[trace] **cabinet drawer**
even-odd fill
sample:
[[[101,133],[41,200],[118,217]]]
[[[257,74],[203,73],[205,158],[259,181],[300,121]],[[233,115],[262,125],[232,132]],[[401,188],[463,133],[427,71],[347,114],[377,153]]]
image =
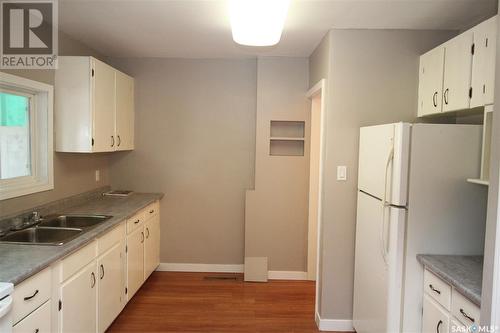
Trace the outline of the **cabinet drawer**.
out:
[[[423,310],[422,333],[447,333],[449,329],[449,316],[445,309],[444,309],[432,298],[428,295],[424,295]]]
[[[158,214],[159,212],[159,201],[155,201],[154,203],[147,206],[144,213],[145,213],[146,219],[147,220],[152,217]]]
[[[447,310],[451,309],[450,305],[451,303],[451,286],[429,271],[425,269],[424,274],[424,291],[434,299]]]
[[[452,299],[452,312],[453,316],[457,319],[463,324],[468,326],[474,323],[479,323],[480,315],[480,308],[466,298],[461,294],[455,290],[453,290]]]
[[[97,241],[95,240],[76,252],[63,259],[61,267],[62,273],[61,275],[62,279],[60,282],[63,282],[81,269],[94,259],[97,255]]]
[[[125,239],[126,235],[125,230],[125,223],[121,223],[116,227],[108,232],[97,240],[98,244],[98,254],[100,255],[104,253],[109,249],[115,245],[117,243]]]
[[[13,323],[16,323],[32,312],[45,302],[50,299],[52,279],[51,274],[51,268],[49,267],[26,280],[17,286],[15,286],[13,297],[13,308],[12,313],[13,319]]]
[[[12,332],[15,333],[25,333],[29,332],[44,333],[52,333],[51,320],[51,304],[50,300],[44,304],[37,309],[32,313],[21,321],[14,325]]]
[[[135,214],[134,216],[127,220],[127,234],[129,234],[139,228],[143,226],[146,216],[146,210],[144,209]]]

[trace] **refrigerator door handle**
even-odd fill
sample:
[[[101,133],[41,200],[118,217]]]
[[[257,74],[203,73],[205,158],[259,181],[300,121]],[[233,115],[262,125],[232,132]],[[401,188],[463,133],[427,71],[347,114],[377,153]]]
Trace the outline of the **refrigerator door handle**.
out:
[[[394,161],[394,147],[392,147],[387,159],[385,169],[384,186],[383,201],[382,226],[380,234],[380,240],[381,252],[385,265],[388,266],[388,262],[387,257],[388,255],[387,234],[385,226],[386,226],[386,209],[390,207],[390,202],[387,201],[387,188],[388,172],[390,164]]]

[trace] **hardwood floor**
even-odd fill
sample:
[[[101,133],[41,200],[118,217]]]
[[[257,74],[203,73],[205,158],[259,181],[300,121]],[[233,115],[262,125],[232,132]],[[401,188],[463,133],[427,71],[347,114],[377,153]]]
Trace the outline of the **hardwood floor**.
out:
[[[189,273],[155,272],[137,293],[108,330],[110,332],[198,332],[220,333],[224,332],[239,333],[306,333],[319,332],[314,321],[314,282],[304,281],[271,281],[267,283],[251,283],[243,282],[242,274]]]

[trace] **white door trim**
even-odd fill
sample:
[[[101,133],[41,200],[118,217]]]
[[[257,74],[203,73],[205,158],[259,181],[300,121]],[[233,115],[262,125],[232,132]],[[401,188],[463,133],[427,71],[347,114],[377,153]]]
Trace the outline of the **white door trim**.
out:
[[[318,312],[319,289],[320,279],[319,273],[320,257],[321,226],[322,214],[322,193],[324,173],[324,156],[326,141],[326,79],[322,79],[314,85],[307,93],[307,97],[311,99],[311,100],[319,95],[321,96],[320,109],[321,114],[320,119],[320,136],[319,159],[319,180],[317,214],[317,220],[313,222],[315,223],[316,235],[312,235],[308,232],[308,244],[311,242],[312,237],[316,237],[316,248],[312,249],[308,246],[308,263],[313,257],[317,264],[314,266],[308,264],[307,270],[308,268],[307,277],[311,280],[316,280],[315,305],[315,311]],[[308,229],[311,230],[311,221],[308,221]],[[313,267],[313,271],[309,270]]]

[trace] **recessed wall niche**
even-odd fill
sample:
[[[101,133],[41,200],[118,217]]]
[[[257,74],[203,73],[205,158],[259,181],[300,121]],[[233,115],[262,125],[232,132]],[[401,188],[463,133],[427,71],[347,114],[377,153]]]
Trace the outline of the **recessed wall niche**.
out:
[[[304,156],[304,151],[305,121],[278,121],[272,120],[270,124],[270,147],[269,154],[272,156]]]

